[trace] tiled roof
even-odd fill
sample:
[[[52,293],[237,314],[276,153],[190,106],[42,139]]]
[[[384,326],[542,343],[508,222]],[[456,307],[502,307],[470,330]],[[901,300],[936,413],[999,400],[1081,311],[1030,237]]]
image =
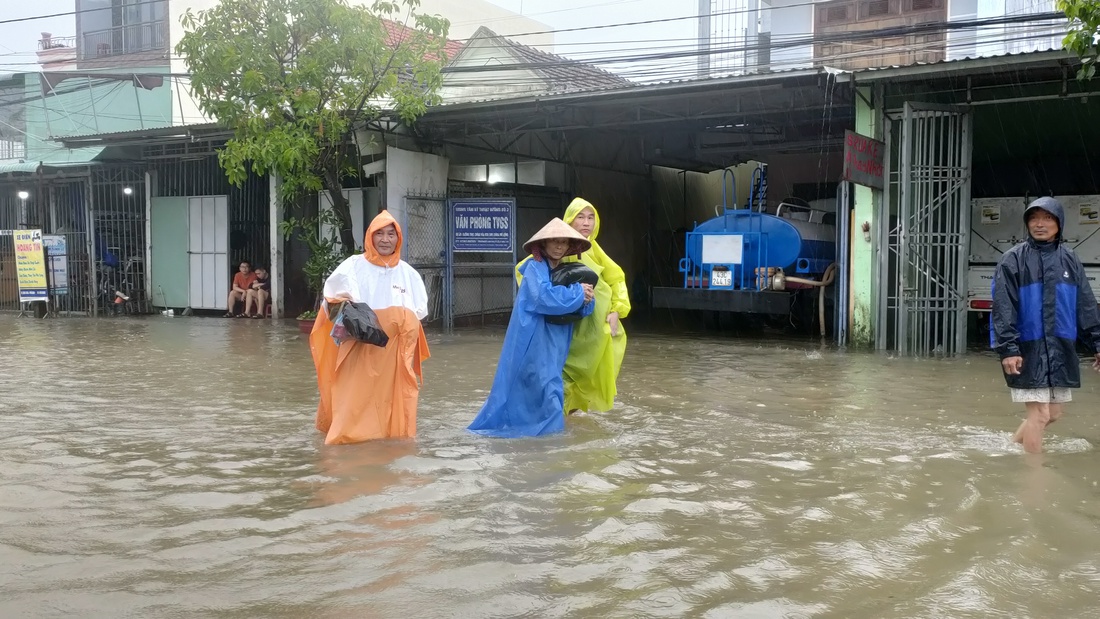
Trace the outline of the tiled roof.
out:
[[[381,20],[387,32],[387,45],[394,46],[398,45],[408,37],[414,30],[402,24],[386,19]],[[444,48],[447,61],[453,60],[464,47],[464,42],[447,39]],[[434,60],[434,57],[427,57],[426,60]]]
[[[467,44],[469,45],[480,39],[490,39],[499,46],[510,51],[516,58],[518,64],[534,72],[549,84],[549,93],[556,94],[569,92],[588,91],[618,88],[633,85],[631,81],[593,65],[546,52],[508,39],[483,26],[476,31]]]

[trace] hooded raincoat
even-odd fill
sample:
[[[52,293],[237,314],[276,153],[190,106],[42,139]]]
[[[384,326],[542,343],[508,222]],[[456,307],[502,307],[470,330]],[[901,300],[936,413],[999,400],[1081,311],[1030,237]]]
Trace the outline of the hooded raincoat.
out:
[[[592,247],[580,256],[579,260],[593,270],[601,278],[595,288],[595,308],[592,314],[574,325],[573,336],[563,373],[565,410],[606,411],[612,409],[617,392],[617,380],[626,351],[627,335],[620,321],[618,336],[612,337],[608,316],[612,312],[618,313],[620,320],[626,318],[631,310],[624,271],[602,249],[596,240],[600,230],[600,220],[598,212],[592,204],[582,198],[575,198],[566,210],[564,221],[570,225],[585,208],[591,209],[595,217],[594,227],[588,239]],[[517,281],[522,281],[520,270],[526,261],[516,267]],[[566,257],[563,262],[578,261],[577,257]]]
[[[549,324],[544,316],[569,314],[578,311],[587,316],[594,309],[594,302],[585,303],[582,285],[556,286],[551,283],[549,265],[544,261],[528,259],[521,264],[522,281],[519,287],[490,394],[478,415],[468,428],[473,432],[492,437],[511,438],[549,434],[564,431],[564,416],[562,371],[569,349],[573,324]]]
[[[1003,254],[994,276],[991,324],[991,344],[1002,359],[1015,356],[1024,358],[1020,375],[1005,375],[1006,384],[1013,389],[1076,388],[1080,386],[1080,367],[1075,345],[1078,335],[1095,351],[1100,350],[1100,324],[1095,297],[1087,280],[1082,263],[1070,248],[1065,246],[1062,239],[1065,219],[1062,205],[1053,198],[1039,198],[1025,210],[1024,220],[1037,208],[1051,213],[1059,221],[1059,233],[1054,241],[1040,242],[1030,237]]]
[[[416,270],[400,259],[403,237],[400,226],[388,212],[382,211],[371,223],[366,233],[363,254],[350,257],[337,267],[325,282],[323,293],[326,301],[319,312],[310,336],[310,346],[317,373],[320,398],[316,418],[316,428],[325,435],[325,444],[346,444],[376,439],[413,437],[416,432],[416,414],[419,386],[423,379],[421,364],[430,356],[421,322],[427,315],[427,296],[424,284]],[[354,340],[337,345],[330,336],[332,323],[328,316],[328,305],[342,299],[366,304],[373,309],[390,340],[384,348]],[[380,256],[372,243],[374,233],[392,224],[398,235],[397,247],[391,256]]]

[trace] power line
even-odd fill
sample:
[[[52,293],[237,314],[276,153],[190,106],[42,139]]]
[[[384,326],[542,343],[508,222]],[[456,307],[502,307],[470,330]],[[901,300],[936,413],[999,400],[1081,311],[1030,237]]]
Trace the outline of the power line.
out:
[[[945,22],[932,22],[907,26],[898,26],[878,29],[851,31],[794,37],[768,42],[701,49],[697,48],[637,55],[616,55],[588,58],[584,62],[563,57],[558,60],[542,62],[527,62],[482,66],[460,67],[443,67],[443,73],[475,73],[529,69],[542,69],[588,65],[614,64],[696,57],[706,55],[710,56],[752,51],[777,50],[819,44],[852,42],[920,34],[928,34],[1003,25],[1025,24],[1035,22],[1064,20],[1064,14],[1057,12],[1041,13]],[[123,74],[139,77],[154,76],[190,77],[188,73],[127,73]],[[103,72],[77,71],[63,71],[75,75],[102,76]],[[35,65],[39,63],[10,63],[2,66]],[[605,50],[610,54],[619,50]]]
[[[972,45],[967,39],[980,40],[988,36],[981,44],[988,45],[1010,40],[1053,37],[1050,32],[1027,37],[1017,36],[1023,33],[1005,33],[1005,39],[995,38],[1002,33],[992,32],[980,32],[981,27],[998,25],[1046,21],[1061,14],[1039,14],[949,23],[924,24],[918,27],[911,27],[838,33],[824,37],[803,37],[762,46],[758,45],[736,46],[706,50],[710,54],[742,53],[751,50],[804,46],[822,42],[837,43],[853,43],[906,33],[951,30],[974,29],[979,31],[966,37],[952,37],[948,45],[937,40],[924,45],[932,51]],[[697,70],[686,70],[687,60],[703,52],[695,50],[688,52],[677,52],[638,56],[604,58],[603,63],[628,63],[638,66],[621,71],[621,76],[634,78],[661,77],[665,81],[676,79],[680,74],[689,79],[698,77]],[[50,94],[0,103],[0,107],[39,101],[51,94],[66,94],[93,89],[120,79],[148,77],[183,80],[191,76],[187,73],[129,73],[107,74],[100,72],[65,71],[70,75],[90,77],[94,80],[66,89],[55,88]],[[476,85],[502,87],[506,85],[518,86],[545,83],[541,78],[518,80],[513,77],[507,80],[481,80],[450,82],[451,86]],[[800,65],[810,61],[818,65],[845,59],[868,52],[850,52],[830,57],[818,56],[790,61]],[[583,64],[576,61],[565,60],[560,62],[510,64],[509,69],[534,69]],[[742,71],[749,72],[751,68],[774,68],[784,65],[783,61],[774,61],[765,65],[745,65]],[[563,76],[555,79],[560,83],[583,83],[584,77]],[[671,71],[685,66],[683,73],[675,74]],[[680,61],[671,66],[666,62],[670,59]],[[910,45],[896,51],[912,50]],[[1031,28],[1043,28],[1032,24]],[[658,61],[667,61],[661,64],[654,64]],[[478,67],[483,72],[487,67]]]
[[[0,21],[0,25],[24,22],[57,17],[72,16],[87,13],[101,11],[110,11],[113,9],[109,6],[96,8],[76,10],[51,14],[47,14],[17,18],[11,18]],[[166,3],[166,0],[140,0],[142,1],[129,3],[125,6],[130,7],[161,3]]]
[[[648,60],[663,60],[704,56],[711,56],[736,52],[774,50],[828,43],[839,43],[922,34],[926,34],[1000,25],[1021,24],[1030,22],[1060,20],[1064,19],[1064,14],[1056,12],[949,22],[934,22],[909,26],[900,26],[868,30],[838,32],[742,46],[718,47],[628,56],[610,57],[587,60],[592,64],[610,64]],[[472,73],[575,66],[582,63],[575,60],[563,59],[557,62],[535,63],[519,63],[464,67],[443,67],[443,73]]]
[[[878,53],[885,54],[897,52],[945,51],[958,47],[972,48],[975,44],[989,44],[1009,41],[1019,41],[1052,37],[1048,32],[1024,36],[1023,32],[1014,33],[1010,38],[1000,38],[998,33],[984,33],[978,32],[965,37],[956,37],[943,46],[936,42],[927,42],[919,46],[900,46],[885,48],[874,48]],[[65,114],[70,120],[91,128],[87,123],[96,118],[108,118],[116,120],[130,120],[151,119],[144,116],[113,114],[102,111],[96,111],[97,104],[111,97],[117,97],[122,83],[118,83],[106,93],[91,94],[94,102],[89,107],[88,102],[79,102],[80,108],[72,112]],[[865,55],[867,51],[857,50],[823,58],[818,56],[813,59],[817,63],[829,63]],[[539,84],[542,80],[511,80],[507,82],[491,82],[491,86],[500,87],[530,83]],[[697,77],[693,62],[680,62],[689,67],[687,77]],[[458,85],[486,86],[486,81],[472,81],[468,83],[451,84]],[[66,92],[77,92],[85,87],[77,87]],[[162,116],[158,116],[154,119],[167,120]],[[1031,26],[1031,31],[1042,27]],[[77,118],[84,118],[83,123]],[[42,139],[39,135],[34,138]],[[18,127],[11,127],[18,131]]]
[[[604,29],[677,22],[682,21],[703,19],[701,15],[694,15],[671,18],[666,18],[589,26],[511,34],[507,35],[508,38],[514,38],[547,34],[553,34]],[[710,17],[741,14],[750,14],[764,11],[760,9],[732,9],[732,10],[710,13]],[[814,6],[817,2],[809,1],[794,4],[784,5],[780,7],[774,7],[768,10],[795,8],[799,7]],[[458,39],[455,41],[466,42],[473,39]]]
[[[701,15],[694,15],[671,18],[667,18],[610,24],[538,31],[522,33],[508,34],[507,37],[521,37],[603,29],[625,27],[701,19]],[[109,7],[105,8],[101,7],[25,17],[0,20],[0,25],[24,22],[50,18],[76,15],[99,11],[110,11]],[[735,9],[710,14],[710,17],[727,15],[756,13],[762,9]],[[139,6],[166,2],[166,0],[139,0],[126,6]],[[813,6],[816,2],[803,2],[780,7],[784,9],[808,6]],[[455,42],[467,42],[474,39],[472,37],[467,39],[448,39]]]
[[[516,14],[513,16],[507,16],[459,22],[453,22],[452,25],[484,25],[489,23],[528,18],[538,16],[577,11],[610,6],[635,3],[644,0],[615,0],[594,4],[586,4],[585,6],[559,9],[534,13]]]

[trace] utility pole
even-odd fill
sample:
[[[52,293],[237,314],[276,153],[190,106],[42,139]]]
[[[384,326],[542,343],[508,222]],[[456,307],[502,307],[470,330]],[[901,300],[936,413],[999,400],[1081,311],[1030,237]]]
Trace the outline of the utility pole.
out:
[[[711,0],[699,0],[698,7],[698,48],[699,52],[698,61],[698,77],[703,78],[710,76],[710,60],[711,38],[712,34],[711,27]]]

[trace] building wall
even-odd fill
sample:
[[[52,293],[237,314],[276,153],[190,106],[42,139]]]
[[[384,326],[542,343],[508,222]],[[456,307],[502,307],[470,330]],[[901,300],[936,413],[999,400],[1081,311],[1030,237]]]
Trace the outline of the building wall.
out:
[[[548,51],[554,42],[554,34],[545,32],[551,30],[548,25],[505,9],[484,0],[421,0],[419,12],[427,14],[438,14],[450,20],[451,24],[449,38],[453,40],[465,40],[471,37],[479,27],[485,26],[503,36],[511,37],[517,35],[529,33],[543,33],[534,35],[519,37],[518,41],[527,45],[542,47]],[[370,4],[364,0],[353,0],[354,3]]]
[[[112,8],[113,0],[76,0],[76,48],[80,69],[95,69],[124,66],[129,68],[156,67],[166,64],[169,53],[167,46],[167,0],[124,0],[125,4],[119,8]]]
[[[626,272],[628,288],[645,267],[647,256],[647,237],[649,232],[651,207],[650,196],[650,181],[647,177],[583,168],[577,168],[575,195],[586,199],[598,209],[601,219],[601,230],[597,239],[601,246]]]
[[[709,75],[724,75],[755,72],[768,69],[776,70],[812,67],[813,49],[809,44],[761,50],[737,51],[740,46],[783,44],[807,38],[812,34],[814,8],[803,0],[710,0],[710,45],[712,50],[729,48],[735,50],[725,53],[712,53]]]
[[[909,27],[927,23],[943,22],[947,20],[947,0],[833,0],[814,5],[814,33],[819,36],[839,33],[877,30]],[[815,63],[848,70],[887,66],[938,62],[945,58],[944,33],[927,33],[886,38],[817,44],[814,48]]]
[[[739,48],[754,40],[757,30],[756,20],[750,12],[750,0],[703,0],[710,8],[709,27],[709,42],[711,51]],[[755,63],[755,54],[739,50],[729,52],[713,53],[702,60],[704,66],[709,65],[709,75],[727,75],[752,70]]]
[[[113,18],[111,8],[112,0],[76,0],[75,6],[76,12],[76,22],[77,44],[79,50],[82,46],[82,33],[108,29],[112,27]]]
[[[423,195],[443,196],[447,190],[449,163],[448,159],[427,153],[423,153],[388,147],[386,151],[386,167],[384,199],[383,207],[387,210],[399,221],[405,221],[404,204],[406,195]]]
[[[949,34],[950,45],[947,57],[951,59],[988,56],[1056,49],[1062,48],[1061,42],[1067,28],[1064,22],[1042,22],[1034,24],[1022,24],[990,26],[953,32]],[[950,20],[964,20],[983,19],[1010,15],[1014,16],[1058,11],[1053,0],[950,0]]]
[[[777,0],[771,3],[770,20],[771,40],[772,44],[788,44],[808,38],[813,32],[813,13],[814,7],[801,0]],[[812,45],[793,45],[771,50],[770,57],[772,70],[803,68],[812,67],[813,49]]]
[[[723,174],[721,170],[707,174],[655,166],[651,167],[650,197],[652,201],[651,234],[652,262],[646,266],[647,281],[653,286],[682,286],[682,277],[678,272],[679,260],[685,256],[685,234],[698,224],[715,217],[723,202],[722,190]],[[727,179],[727,198],[732,204],[743,205],[747,202],[754,162],[733,168],[737,191],[732,193]]]
[[[98,81],[94,78],[73,78],[59,83],[44,97],[41,74],[27,74],[25,79],[27,158],[31,160],[50,161],[87,161],[98,153],[99,149],[68,150],[53,140],[57,137],[115,132],[169,126],[172,121],[171,106],[171,94],[166,77],[162,86],[148,90],[134,86],[130,81]],[[165,73],[165,69],[147,69],[147,73]]]
[[[455,103],[518,96],[528,93],[537,94],[547,92],[548,85],[534,72],[526,70],[489,71],[481,72],[447,74],[440,95],[448,103]],[[471,42],[451,66],[456,67],[489,67],[513,64],[518,61],[487,38]]]
[[[1054,0],[878,0],[832,0],[812,4],[799,0],[712,0],[712,12],[760,10],[758,19],[732,23],[730,18],[712,17],[711,46],[737,46],[737,36],[747,36],[750,43],[759,33],[761,43],[768,41],[774,46],[806,39],[810,35],[885,28],[937,21],[967,21],[1013,15],[1035,14],[1056,11]],[[773,48],[756,59],[745,53],[720,54],[713,56],[711,74],[739,72],[743,66],[749,72],[761,65],[777,70],[809,67],[819,58],[819,63],[838,68],[851,69],[992,56],[1060,48],[1066,27],[1064,23],[1001,25],[866,41]],[[842,5],[849,8],[844,16],[838,14]],[[838,11],[830,20],[827,13],[834,9]]]
[[[772,209],[787,197],[796,196],[811,201],[811,197],[797,196],[801,187],[817,184],[825,184],[830,185],[839,182],[842,173],[843,161],[842,153],[838,151],[833,153],[786,155],[778,155],[768,158],[768,203]],[[832,193],[827,197],[834,198],[836,193]]]
[[[655,206],[655,229],[674,231],[680,229],[692,229],[696,223],[700,223],[716,216],[716,207],[720,210],[723,203],[722,187],[724,171],[720,170],[706,174],[654,166],[652,171]],[[731,209],[746,204],[749,194],[752,171],[755,167],[754,162],[732,168],[736,186],[734,192],[727,177],[725,181],[727,196]]]
[[[17,103],[25,98],[25,88],[23,76],[16,76],[10,80],[0,81],[0,161],[21,159],[25,156],[26,140],[25,105]]]

